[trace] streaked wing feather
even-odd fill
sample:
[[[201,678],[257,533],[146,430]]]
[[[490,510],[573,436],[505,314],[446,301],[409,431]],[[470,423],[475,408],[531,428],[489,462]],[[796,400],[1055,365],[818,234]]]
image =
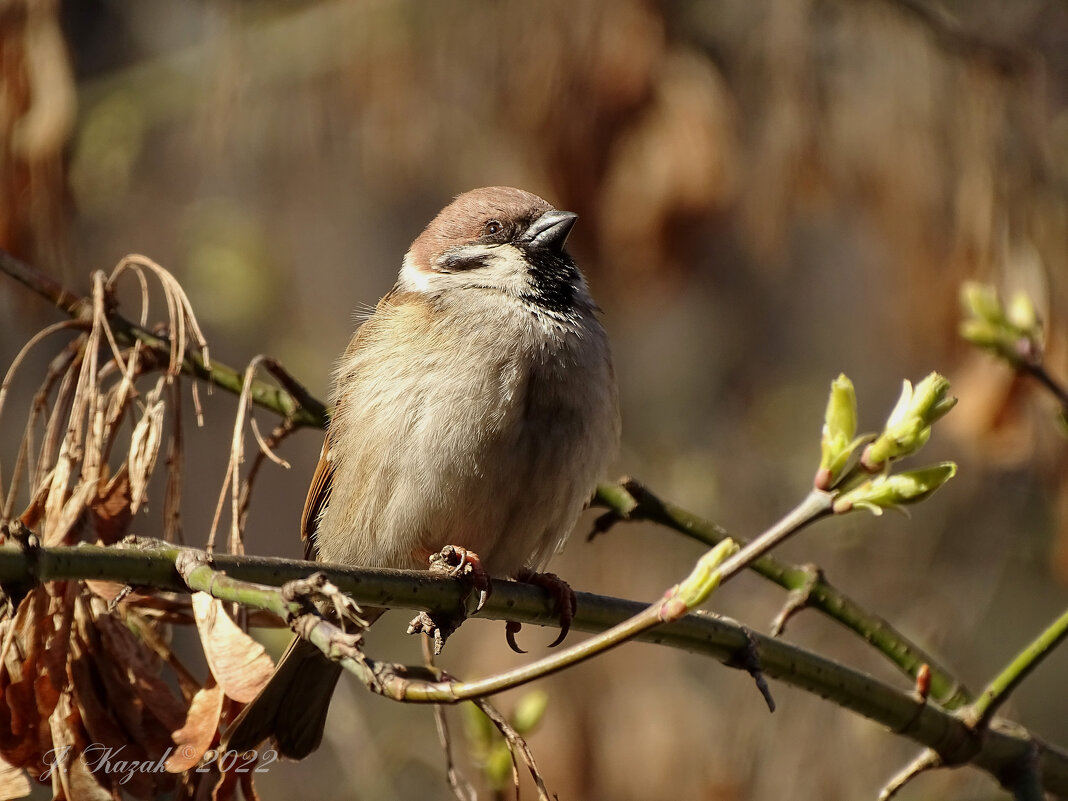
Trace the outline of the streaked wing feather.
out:
[[[315,530],[319,519],[329,502],[334,470],[334,464],[330,454],[330,438],[328,433],[323,445],[320,458],[312,478],[301,519],[301,537],[305,545],[305,559],[317,559],[317,550],[315,540]]]

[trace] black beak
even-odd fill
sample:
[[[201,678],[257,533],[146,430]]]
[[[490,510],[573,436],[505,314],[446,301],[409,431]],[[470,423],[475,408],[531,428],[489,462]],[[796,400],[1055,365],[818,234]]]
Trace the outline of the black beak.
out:
[[[557,251],[561,251],[578,215],[574,213],[566,211],[551,210],[546,212],[533,222],[520,238],[535,248]]]

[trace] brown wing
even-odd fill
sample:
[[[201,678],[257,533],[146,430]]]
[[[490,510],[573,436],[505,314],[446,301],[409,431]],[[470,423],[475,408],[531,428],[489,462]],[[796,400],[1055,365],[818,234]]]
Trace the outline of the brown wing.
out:
[[[329,502],[335,469],[335,464],[330,451],[330,433],[328,429],[319,460],[310,485],[301,520],[301,537],[305,545],[305,559],[317,559],[317,546],[315,541],[316,527],[319,519]],[[364,338],[372,328],[373,314],[355,333],[346,350],[346,357],[360,347]],[[398,287],[394,286],[377,304],[376,311],[393,304],[400,293]],[[344,400],[340,397],[337,402],[339,406]],[[332,416],[337,417],[337,407]]]
[[[334,466],[330,451],[330,438],[328,434],[324,441],[320,458],[312,478],[301,519],[301,538],[304,542],[306,559],[317,559],[317,549],[315,541],[315,529],[320,516],[329,502]]]

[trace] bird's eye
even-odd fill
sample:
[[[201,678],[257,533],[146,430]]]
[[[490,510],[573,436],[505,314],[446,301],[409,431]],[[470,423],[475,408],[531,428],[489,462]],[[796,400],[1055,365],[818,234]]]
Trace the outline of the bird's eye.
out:
[[[494,236],[500,233],[503,229],[502,224],[496,220],[489,220],[484,226],[484,234],[488,236]]]

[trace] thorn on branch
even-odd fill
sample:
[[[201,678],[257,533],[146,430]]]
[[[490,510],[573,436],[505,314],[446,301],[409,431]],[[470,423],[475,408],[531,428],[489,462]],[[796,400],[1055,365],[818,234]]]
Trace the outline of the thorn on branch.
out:
[[[723,664],[729,667],[741,669],[749,673],[768,706],[769,712],[774,713],[776,705],[771,693],[770,688],[764,676],[754,635],[746,626],[741,627],[747,638],[747,645],[735,652],[730,659]]]

